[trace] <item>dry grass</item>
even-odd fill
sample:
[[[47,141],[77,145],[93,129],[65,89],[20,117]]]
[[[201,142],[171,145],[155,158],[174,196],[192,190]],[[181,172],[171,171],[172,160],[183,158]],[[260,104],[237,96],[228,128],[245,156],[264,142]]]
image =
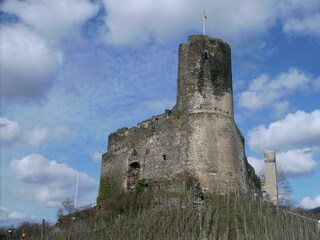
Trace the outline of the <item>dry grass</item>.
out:
[[[173,239],[222,239],[241,239],[268,240],[279,239],[284,240],[305,239],[314,240],[319,239],[320,232],[315,222],[283,212],[278,208],[261,201],[257,201],[245,195],[235,194],[211,194],[205,197],[204,202],[195,204],[190,194],[157,193],[153,195],[119,195],[99,206],[73,216],[74,220],[69,216],[65,217],[56,225],[46,229],[44,239],[67,240],[81,240],[124,239],[128,240]],[[33,235],[31,239],[41,239],[40,236]]]

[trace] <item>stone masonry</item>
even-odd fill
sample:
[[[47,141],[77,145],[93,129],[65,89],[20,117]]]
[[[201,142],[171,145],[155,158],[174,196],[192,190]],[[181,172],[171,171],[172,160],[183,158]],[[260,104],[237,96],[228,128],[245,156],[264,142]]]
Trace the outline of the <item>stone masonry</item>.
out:
[[[270,202],[277,206],[278,203],[278,195],[277,178],[276,159],[275,152],[270,150],[266,150],[264,151],[265,171],[265,191],[267,194]]]
[[[178,80],[176,105],[171,109],[140,123],[135,128],[122,128],[109,135],[108,144],[108,152],[102,156],[102,176],[107,178],[123,191],[133,191],[139,179],[145,179],[149,189],[162,189],[170,191],[177,191],[190,188],[192,184],[200,185],[204,192],[209,192],[218,189],[237,189],[243,192],[260,194],[261,189],[260,180],[256,175],[253,168],[247,161],[244,146],[244,139],[234,120],[231,63],[231,50],[228,44],[219,39],[201,35],[197,35],[188,37],[188,42],[179,46]]]

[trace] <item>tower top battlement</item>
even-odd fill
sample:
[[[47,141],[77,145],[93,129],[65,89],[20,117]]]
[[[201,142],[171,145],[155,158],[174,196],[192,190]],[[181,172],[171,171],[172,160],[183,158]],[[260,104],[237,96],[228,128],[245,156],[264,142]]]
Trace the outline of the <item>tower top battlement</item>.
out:
[[[226,45],[229,49],[230,51],[230,46],[225,42],[221,39],[212,37],[206,35],[202,35],[198,34],[200,35],[192,35],[188,37],[188,44],[201,41],[206,41],[206,42],[211,44],[213,43],[222,44]]]

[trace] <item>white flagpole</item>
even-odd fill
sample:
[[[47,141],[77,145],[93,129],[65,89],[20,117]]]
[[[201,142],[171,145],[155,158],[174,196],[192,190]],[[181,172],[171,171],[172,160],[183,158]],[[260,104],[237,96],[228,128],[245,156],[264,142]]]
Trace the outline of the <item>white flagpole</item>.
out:
[[[79,178],[79,174],[78,172],[77,177],[76,186],[75,193],[74,208],[76,208],[77,199],[78,187]]]
[[[207,18],[205,14],[205,12],[203,12],[203,35],[206,35],[206,22]]]

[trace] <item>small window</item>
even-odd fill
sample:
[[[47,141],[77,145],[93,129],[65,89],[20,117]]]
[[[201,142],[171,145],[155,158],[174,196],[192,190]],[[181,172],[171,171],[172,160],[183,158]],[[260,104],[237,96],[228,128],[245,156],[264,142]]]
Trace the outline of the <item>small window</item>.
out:
[[[131,169],[136,169],[140,168],[140,166],[139,162],[135,162],[137,161],[130,163],[129,165]]]
[[[204,59],[207,60],[208,59],[208,55],[207,52],[204,52]]]
[[[163,160],[167,160],[167,156],[165,155],[163,155]]]

